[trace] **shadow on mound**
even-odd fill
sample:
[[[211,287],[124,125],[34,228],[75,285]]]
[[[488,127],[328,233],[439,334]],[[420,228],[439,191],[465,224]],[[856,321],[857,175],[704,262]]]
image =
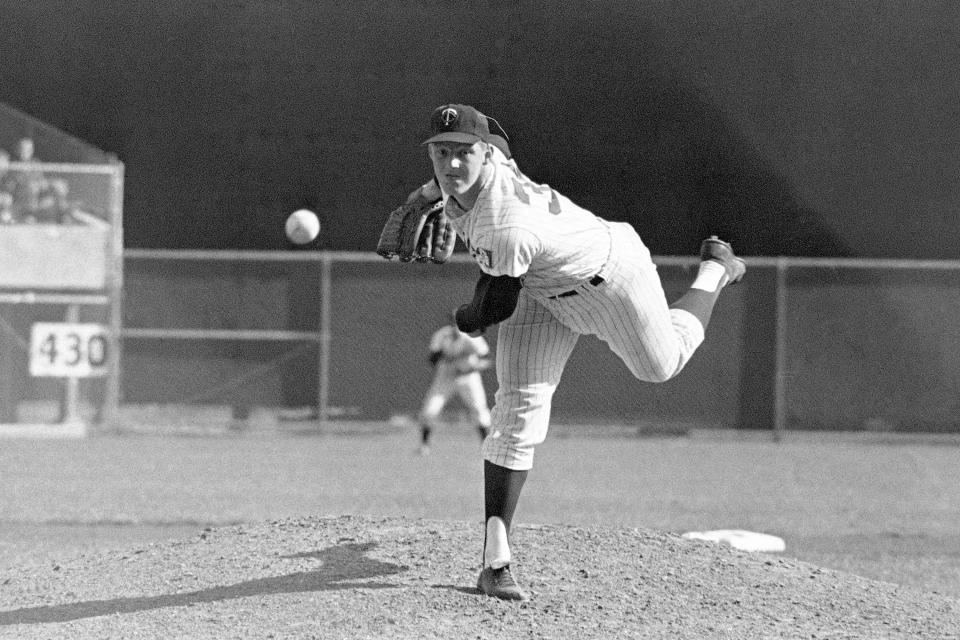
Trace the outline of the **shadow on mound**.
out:
[[[478,523],[361,516],[314,516],[213,530],[188,543],[170,542],[129,565],[112,554],[66,564],[54,578],[37,577],[35,567],[12,568],[8,586],[20,609],[0,612],[0,625],[25,625],[17,633],[22,638],[70,637],[75,638],[130,637],[131,619],[135,617],[136,638],[223,637],[225,617],[237,635],[264,636],[269,632],[289,638],[332,639],[515,637],[603,639],[615,637],[687,640],[749,638],[960,638],[960,600],[827,569],[785,557],[741,551],[728,546],[652,530],[564,525],[517,525],[513,533],[518,552],[517,575],[532,599],[522,605],[481,597],[468,585],[475,575],[463,553],[477,537]],[[175,576],[186,566],[215,586],[193,592],[102,600],[103,589],[127,589],[139,577]],[[299,572],[232,583],[235,577],[266,556],[296,563]],[[242,562],[225,568],[224,550]],[[69,629],[43,626],[39,623],[68,623]],[[200,610],[185,614],[184,606]]]
[[[374,589],[394,588],[398,586],[387,582],[367,581],[372,578],[398,574],[407,570],[406,566],[376,560],[365,556],[377,543],[351,543],[334,546],[318,551],[286,556],[290,558],[313,557],[323,562],[323,567],[315,571],[299,572],[184,593],[81,602],[49,606],[33,607],[0,612],[0,625],[29,624],[62,622],[104,615],[132,613],[167,607],[177,607],[261,595],[351,589],[355,588]]]

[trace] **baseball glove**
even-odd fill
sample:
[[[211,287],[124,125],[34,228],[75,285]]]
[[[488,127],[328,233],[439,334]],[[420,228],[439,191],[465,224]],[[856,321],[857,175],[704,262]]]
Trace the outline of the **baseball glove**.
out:
[[[444,212],[443,199],[431,201],[423,197],[416,197],[392,211],[389,215],[381,233],[377,247],[377,253],[388,260],[397,257],[403,262],[417,261],[422,262],[444,263],[449,259],[453,252],[457,236]]]

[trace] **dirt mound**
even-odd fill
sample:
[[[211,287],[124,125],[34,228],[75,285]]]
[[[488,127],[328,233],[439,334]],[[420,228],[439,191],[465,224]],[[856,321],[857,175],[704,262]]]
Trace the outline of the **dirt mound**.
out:
[[[395,518],[317,517],[202,530],[195,537],[116,552],[72,557],[56,564],[18,567],[0,578],[0,638],[142,639],[147,638],[670,638],[674,639],[777,638],[960,638],[960,600],[830,570],[773,555],[742,552],[729,547],[650,530],[551,526],[516,526],[516,576],[533,597],[528,603],[506,603],[478,595],[475,589],[482,532],[481,524]]]

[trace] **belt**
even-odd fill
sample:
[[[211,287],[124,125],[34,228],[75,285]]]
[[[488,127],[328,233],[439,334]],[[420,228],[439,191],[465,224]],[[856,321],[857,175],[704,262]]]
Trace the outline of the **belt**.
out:
[[[547,299],[556,299],[573,296],[579,295],[579,291],[577,289],[573,289],[559,294],[554,296],[551,296]],[[597,286],[604,282],[604,278],[599,275],[595,275],[587,282],[592,286]]]

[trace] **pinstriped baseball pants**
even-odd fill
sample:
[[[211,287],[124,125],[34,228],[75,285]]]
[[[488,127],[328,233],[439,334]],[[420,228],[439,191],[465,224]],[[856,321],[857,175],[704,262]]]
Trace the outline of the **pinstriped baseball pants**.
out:
[[[679,374],[704,339],[704,327],[691,313],[670,308],[649,251],[629,224],[611,222],[612,243],[610,257],[600,273],[605,281],[596,286],[584,284],[577,289],[578,295],[549,299],[523,288],[513,315],[499,325],[496,355],[497,388],[492,414],[491,434],[483,444],[482,455],[485,460],[510,469],[523,470],[532,468],[535,447],[544,441],[548,430],[552,398],[568,359],[580,335],[595,335],[605,342],[639,381],[663,382]]]

